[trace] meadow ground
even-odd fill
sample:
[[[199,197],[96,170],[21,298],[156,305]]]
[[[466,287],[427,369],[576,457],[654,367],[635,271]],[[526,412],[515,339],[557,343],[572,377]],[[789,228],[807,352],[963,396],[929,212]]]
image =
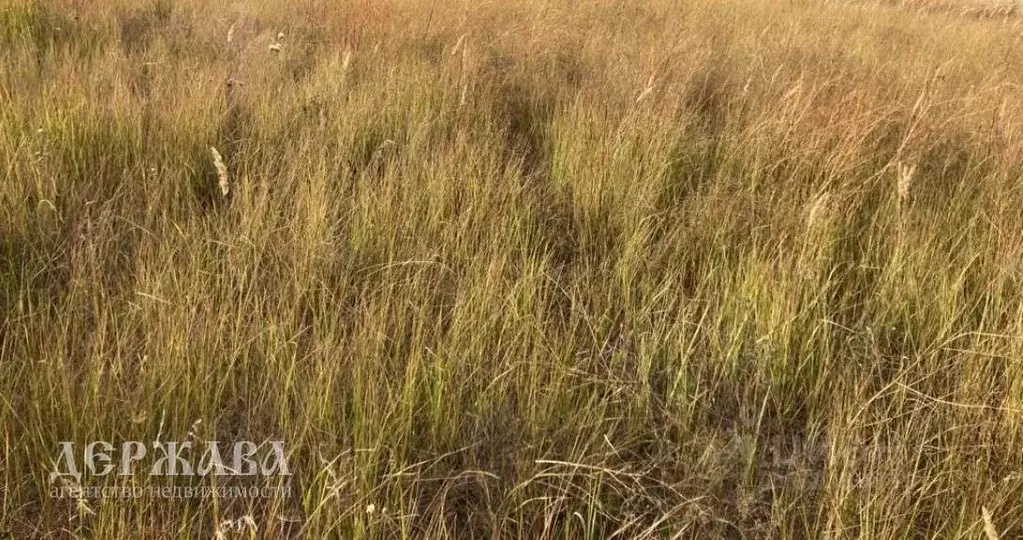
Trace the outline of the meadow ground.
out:
[[[1017,538],[1023,534],[1023,19],[1018,9],[970,2],[791,0],[370,1],[4,0],[0,12],[0,536],[127,538],[610,538]],[[291,476],[256,476],[248,485],[290,488],[271,497],[52,497],[60,440],[75,443],[76,461],[88,441],[190,441],[197,446],[212,441],[283,441]],[[210,487],[236,478],[152,476],[84,475],[78,485]]]

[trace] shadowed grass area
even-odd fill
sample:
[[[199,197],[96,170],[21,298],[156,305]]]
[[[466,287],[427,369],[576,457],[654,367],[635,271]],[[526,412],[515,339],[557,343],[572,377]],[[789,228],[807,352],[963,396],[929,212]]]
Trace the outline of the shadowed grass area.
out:
[[[682,0],[484,3],[302,0],[285,6],[244,0],[225,6],[191,0],[9,1],[0,13],[0,403],[0,534],[16,537],[235,538],[799,538],[1016,537],[1023,533],[1023,234],[1023,22],[1016,9],[911,2]],[[290,491],[267,497],[54,498],[51,479],[62,441],[85,443],[284,441]],[[87,474],[81,486],[210,487],[235,481],[211,476],[172,477]],[[242,484],[274,488],[283,478],[257,475]]]

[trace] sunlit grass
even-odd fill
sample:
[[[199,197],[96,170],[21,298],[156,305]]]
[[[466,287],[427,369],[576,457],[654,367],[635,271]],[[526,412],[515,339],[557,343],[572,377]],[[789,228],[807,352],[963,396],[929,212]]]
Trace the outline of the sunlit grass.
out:
[[[385,1],[265,3],[247,0],[229,6],[188,0],[78,2],[11,0],[0,11],[0,444],[0,533],[20,537],[247,537],[796,538],[1017,537],[1023,530],[1023,234],[1023,20],[1012,9],[977,11],[894,2],[688,0],[483,3]],[[291,496],[274,499],[78,501],[48,497],[57,442],[185,440],[285,440],[293,475]]]

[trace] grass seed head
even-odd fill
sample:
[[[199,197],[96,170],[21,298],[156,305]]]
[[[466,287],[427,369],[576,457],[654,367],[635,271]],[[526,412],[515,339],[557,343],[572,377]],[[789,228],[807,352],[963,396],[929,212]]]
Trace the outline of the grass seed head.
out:
[[[812,230],[817,228],[824,223],[831,209],[831,195],[827,192],[822,192],[813,202],[807,216],[807,227]]]
[[[993,522],[992,516],[990,512],[986,507],[982,507],[982,516],[984,524],[984,531],[988,540],[1000,540],[1000,536]]]
[[[223,196],[228,196],[230,189],[229,180],[227,168],[220,153],[215,148],[211,146],[210,149],[213,160],[214,166],[217,172],[218,178],[218,184]]]
[[[907,202],[909,198],[914,177],[916,165],[907,165],[901,162],[897,163],[897,171],[898,175],[897,182],[897,192],[901,203]]]

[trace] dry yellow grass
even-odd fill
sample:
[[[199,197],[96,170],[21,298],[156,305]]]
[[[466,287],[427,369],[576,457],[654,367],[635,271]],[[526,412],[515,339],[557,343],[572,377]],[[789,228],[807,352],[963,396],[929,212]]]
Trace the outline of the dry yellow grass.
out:
[[[0,13],[0,536],[128,538],[463,538],[1017,538],[1023,530],[1023,21],[1015,11],[856,0],[716,0],[459,2],[387,0],[264,2],[7,0]],[[290,496],[206,499],[56,499],[49,496],[57,443],[98,441],[284,441],[292,475]],[[140,476],[87,478],[94,485],[156,485],[168,479]],[[171,479],[204,487],[214,479]]]

